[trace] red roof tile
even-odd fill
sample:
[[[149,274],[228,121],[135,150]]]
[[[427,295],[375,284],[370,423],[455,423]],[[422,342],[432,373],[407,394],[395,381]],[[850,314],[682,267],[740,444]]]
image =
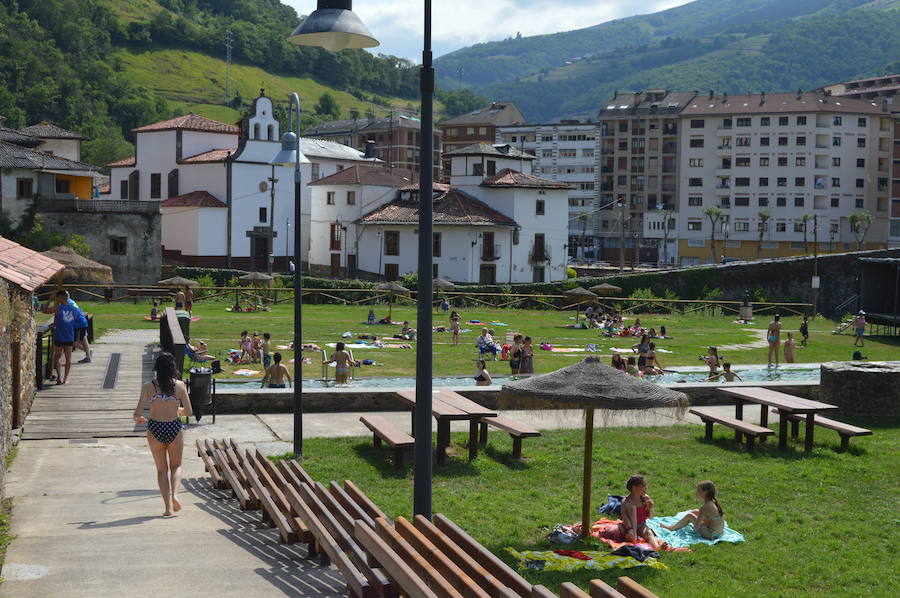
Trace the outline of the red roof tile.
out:
[[[480,185],[486,187],[499,187],[532,188],[567,189],[573,188],[568,183],[546,179],[523,173],[510,169],[504,169],[495,175],[484,180]]]
[[[211,150],[181,159],[179,163],[187,164],[206,163],[213,163],[224,162],[230,155],[235,153],[237,148],[227,148],[223,149],[217,149]]]
[[[204,132],[238,134],[240,129],[236,126],[209,119],[192,113],[186,115],[140,127],[133,129],[133,132],[148,132],[172,130],[180,129]]]
[[[205,190],[198,190],[190,193],[167,199],[160,203],[160,208],[187,207],[198,207],[227,208],[226,204],[213,196]]]
[[[113,162],[106,165],[111,168],[120,167],[134,167],[136,164],[136,156],[131,157],[127,158],[114,162]]]
[[[59,262],[0,236],[0,277],[30,292],[34,291],[63,269],[64,265]]]
[[[516,226],[515,221],[472,196],[456,188],[451,188],[447,192],[435,199],[433,205],[433,220],[434,224],[465,225],[485,225]],[[366,224],[418,224],[419,218],[418,201],[397,199],[364,216],[360,221]]]

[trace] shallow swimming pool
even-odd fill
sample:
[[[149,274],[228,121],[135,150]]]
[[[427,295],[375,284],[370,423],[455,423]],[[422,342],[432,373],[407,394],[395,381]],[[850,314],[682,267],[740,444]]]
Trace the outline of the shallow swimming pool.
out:
[[[800,366],[790,366],[782,368],[768,368],[764,366],[752,366],[734,370],[742,377],[744,382],[818,382],[820,375],[819,364],[804,364]],[[351,382],[348,387],[371,388],[412,388],[416,385],[413,377],[361,377]],[[706,383],[707,370],[682,368],[658,377],[649,379],[659,384]],[[475,387],[475,380],[471,377],[437,377],[432,380],[433,387]],[[217,387],[221,390],[260,389],[260,380],[217,380]],[[302,384],[305,389],[328,388],[334,386],[333,381],[328,381],[305,379]],[[493,378],[495,386],[511,381],[511,377],[498,376]],[[712,382],[711,384],[721,384],[721,382]],[[271,389],[278,392],[283,389]]]

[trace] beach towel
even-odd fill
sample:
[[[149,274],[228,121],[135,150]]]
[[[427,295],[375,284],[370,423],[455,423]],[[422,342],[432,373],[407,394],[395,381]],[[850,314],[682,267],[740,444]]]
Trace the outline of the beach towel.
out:
[[[240,369],[233,372],[234,375],[249,377],[261,375],[262,372],[254,370],[248,369]]]
[[[355,342],[353,343],[345,343],[345,349],[368,349],[381,348],[376,345],[370,345],[369,343],[361,342]],[[331,348],[336,348],[336,343],[328,343],[327,346]]]
[[[644,541],[632,542],[626,540],[625,531],[621,524],[621,520],[613,520],[602,518],[592,524],[590,535],[600,541],[610,546],[612,550],[617,550],[624,546],[633,546],[647,550],[653,550],[653,547],[648,543]],[[691,549],[682,546],[676,547],[670,544],[666,551],[669,552],[685,552]],[[574,524],[573,529],[580,535],[581,533],[581,524]]]
[[[737,543],[744,542],[744,535],[728,527],[726,521],[723,537],[713,540],[709,540],[694,532],[692,524],[676,531],[670,531],[662,528],[661,524],[672,525],[689,512],[685,511],[674,516],[664,517],[658,517],[648,520],[647,524],[659,538],[674,548],[681,548],[700,543],[711,545],[721,542]]]
[[[470,320],[465,323],[472,325],[479,325],[483,324],[481,321],[477,320]]]
[[[560,555],[553,551],[517,551],[511,548],[507,548],[507,552],[513,556],[523,570],[536,570],[570,572],[582,569],[595,570],[606,570],[615,568],[624,569],[638,567],[649,567],[661,570],[668,570],[667,566],[655,558],[647,558],[643,563],[629,556],[614,556],[607,552],[595,551],[584,551],[578,554],[588,557],[588,560]]]
[[[625,353],[634,354],[634,351],[631,349],[621,348],[615,347],[611,347],[610,350],[617,353]]]
[[[497,326],[508,327],[509,325],[505,323],[497,321],[493,321],[495,322],[490,322],[490,325]]]
[[[561,353],[573,353],[584,352],[588,350],[586,348],[568,347],[553,347],[551,346],[549,350],[550,352]]]

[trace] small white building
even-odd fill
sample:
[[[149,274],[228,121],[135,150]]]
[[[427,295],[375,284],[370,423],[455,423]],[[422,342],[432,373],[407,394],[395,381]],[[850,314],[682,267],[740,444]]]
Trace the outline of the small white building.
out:
[[[435,184],[433,202],[432,275],[463,283],[553,282],[565,279],[568,230],[567,200],[570,186],[530,175],[533,157],[507,145],[480,143],[451,153],[451,185]],[[387,171],[358,167],[312,184],[313,218],[311,233],[315,248],[310,253],[311,266],[329,270],[335,276],[345,269],[352,274],[359,271],[392,279],[418,270],[419,189],[417,182],[409,180],[407,172]]]
[[[46,153],[77,162],[81,160],[81,144],[88,139],[79,133],[64,129],[46,120],[18,131],[23,134],[41,140],[37,149]]]
[[[136,128],[136,156],[111,164],[110,198],[161,202],[164,257],[182,263],[200,266],[266,270],[271,255],[276,270],[286,270],[295,253],[293,244],[294,210],[294,167],[271,164],[281,149],[279,124],[274,116],[271,98],[261,95],[255,99],[249,115],[237,127],[192,114]],[[310,220],[310,193],[307,184],[356,164],[376,162],[358,150],[330,141],[300,138],[300,151],[309,161],[301,165],[302,234],[307,241],[300,249],[302,263],[308,261]]]

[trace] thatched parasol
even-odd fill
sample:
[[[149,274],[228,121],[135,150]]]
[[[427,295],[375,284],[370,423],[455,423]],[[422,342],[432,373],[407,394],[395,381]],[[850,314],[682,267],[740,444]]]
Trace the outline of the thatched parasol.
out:
[[[82,256],[67,246],[57,246],[41,253],[42,254],[63,264],[66,268],[60,273],[61,281],[68,282],[99,283],[113,283],[113,275],[111,267],[105,265]]]
[[[411,292],[406,288],[394,282],[385,282],[376,286],[374,289],[388,292],[390,296],[389,311],[388,319],[392,319],[392,306],[396,295],[407,295]]]
[[[178,276],[173,277],[158,281],[159,286],[178,288],[198,287],[200,286],[199,282]]]
[[[434,289],[445,290],[452,290],[456,288],[455,284],[447,280],[440,278],[434,279],[432,284]]]
[[[597,299],[597,295],[592,292],[581,287],[576,287],[566,291],[563,293],[576,303],[572,304],[576,306],[576,323],[577,325],[580,309],[577,308],[583,304]]]
[[[622,288],[617,286],[606,283],[602,283],[589,288],[590,290],[598,294],[603,295],[610,295],[621,292]]]
[[[263,283],[271,284],[274,280],[274,277],[264,273],[258,272],[253,272],[240,277],[239,276],[239,280],[246,282],[250,284],[255,285],[259,284],[261,287]]]
[[[501,390],[501,401],[512,398],[527,398],[552,408],[581,407],[585,412],[585,433],[582,511],[582,533],[585,537],[590,532],[592,464],[594,409],[621,410],[635,410],[668,407],[681,412],[688,406],[689,400],[686,395],[638,378],[633,377],[602,363],[599,357],[591,356],[580,362],[551,373],[532,377],[504,384]]]

